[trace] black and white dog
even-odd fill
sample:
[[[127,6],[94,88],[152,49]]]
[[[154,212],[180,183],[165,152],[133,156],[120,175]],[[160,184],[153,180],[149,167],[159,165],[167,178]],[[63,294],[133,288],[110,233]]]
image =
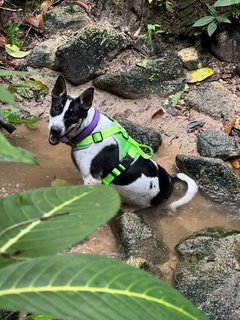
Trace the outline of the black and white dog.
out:
[[[122,127],[117,124],[114,120],[102,114],[92,106],[94,92],[94,88],[89,88],[82,93],[78,98],[74,98],[68,95],[64,78],[59,75],[52,92],[52,103],[50,111],[49,130],[49,142],[53,145],[63,142],[72,145],[72,157],[75,164],[81,173],[85,184],[111,184],[121,195],[123,202],[135,206],[146,207],[152,205],[156,205],[166,199],[171,195],[173,182],[176,178],[186,182],[188,186],[186,194],[180,199],[172,203],[169,207],[173,210],[191,200],[197,192],[198,188],[194,180],[182,173],[171,176],[160,166],[143,153],[136,144],[133,139],[129,137]],[[130,139],[130,146],[127,147],[127,153],[123,156],[122,150],[127,139]],[[122,142],[118,140],[126,139]]]

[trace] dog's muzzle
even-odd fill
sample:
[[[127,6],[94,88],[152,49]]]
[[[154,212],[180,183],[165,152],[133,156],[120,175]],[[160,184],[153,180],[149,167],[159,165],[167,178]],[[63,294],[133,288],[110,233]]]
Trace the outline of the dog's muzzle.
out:
[[[56,145],[61,142],[62,139],[61,130],[56,128],[51,128],[50,130],[49,139],[49,143],[53,145]]]

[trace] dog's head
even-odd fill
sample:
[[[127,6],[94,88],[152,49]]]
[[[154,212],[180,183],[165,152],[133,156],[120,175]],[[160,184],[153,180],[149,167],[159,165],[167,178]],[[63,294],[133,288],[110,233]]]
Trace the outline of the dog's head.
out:
[[[50,111],[49,126],[49,142],[53,145],[59,144],[64,136],[65,137],[74,136],[74,132],[79,132],[83,121],[87,116],[88,111],[92,105],[93,98],[94,92],[94,88],[89,88],[82,93],[79,97],[75,98],[67,95],[66,83],[63,77],[59,76],[54,86],[52,93],[52,102]]]

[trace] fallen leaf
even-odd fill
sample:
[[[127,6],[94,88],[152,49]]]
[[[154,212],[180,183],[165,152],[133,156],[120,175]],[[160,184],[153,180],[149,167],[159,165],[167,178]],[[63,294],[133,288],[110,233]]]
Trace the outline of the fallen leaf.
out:
[[[235,117],[231,119],[225,126],[223,130],[225,134],[226,133],[228,135],[229,135],[236,123],[236,119],[237,121],[236,117]]]
[[[5,46],[5,51],[11,56],[15,58],[23,58],[30,54],[31,51],[21,51],[16,45],[12,45],[8,44],[6,45]]]
[[[1,33],[0,34],[0,47],[3,48],[4,48],[6,44],[9,44],[9,42],[7,38]]]
[[[235,159],[230,161],[232,166],[234,167],[232,168],[239,169],[240,169],[240,164],[239,160]]]
[[[73,1],[73,3],[77,5],[78,5],[84,9],[87,13],[90,13],[91,9],[91,5],[82,1],[78,0]]]
[[[164,111],[162,108],[158,110],[152,115],[151,119],[152,118],[153,119],[162,117],[164,115]]]
[[[42,14],[46,13],[51,6],[52,6],[53,2],[53,0],[45,0],[45,2],[44,0],[40,6],[40,9],[39,10],[41,14]]]
[[[43,30],[43,18],[42,14],[40,14],[36,16],[29,16],[26,18],[26,22],[30,25],[38,29]]]
[[[198,129],[204,126],[205,122],[202,120],[194,120],[190,122],[187,126],[187,131],[188,133],[193,132]]]
[[[214,71],[210,68],[201,68],[196,70],[190,71],[189,70],[186,74],[187,82],[190,83],[194,83],[199,82],[204,80],[212,75],[213,75]]]

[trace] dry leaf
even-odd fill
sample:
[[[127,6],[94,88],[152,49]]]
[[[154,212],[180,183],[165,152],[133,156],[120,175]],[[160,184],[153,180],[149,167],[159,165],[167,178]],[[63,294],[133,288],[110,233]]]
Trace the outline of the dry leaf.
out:
[[[152,115],[151,119],[152,118],[153,119],[162,117],[164,115],[164,111],[162,108],[158,110]]]
[[[51,6],[52,6],[53,2],[53,0],[47,0],[43,1],[40,7],[40,9],[39,9],[41,14],[42,14],[46,13]]]
[[[73,1],[73,3],[77,5],[78,5],[84,9],[87,13],[90,13],[91,9],[91,5],[82,1],[78,0]]]
[[[240,169],[240,164],[239,160],[235,159],[230,161],[232,166],[234,167],[232,168],[239,169]]]
[[[10,43],[9,42],[7,38],[2,34],[0,32],[0,47],[2,48],[6,47],[4,46]]]
[[[26,18],[26,22],[32,26],[38,29],[42,30],[43,28],[43,18],[42,14],[40,14],[36,16],[29,16]]]
[[[233,128],[236,123],[237,120],[235,116],[234,118],[231,119],[226,125],[223,130],[225,134],[226,133],[228,135],[229,135]]]
[[[189,83],[194,83],[199,82],[204,80],[212,75],[213,75],[214,71],[210,68],[202,68],[192,71],[188,71],[186,74],[188,84]]]

